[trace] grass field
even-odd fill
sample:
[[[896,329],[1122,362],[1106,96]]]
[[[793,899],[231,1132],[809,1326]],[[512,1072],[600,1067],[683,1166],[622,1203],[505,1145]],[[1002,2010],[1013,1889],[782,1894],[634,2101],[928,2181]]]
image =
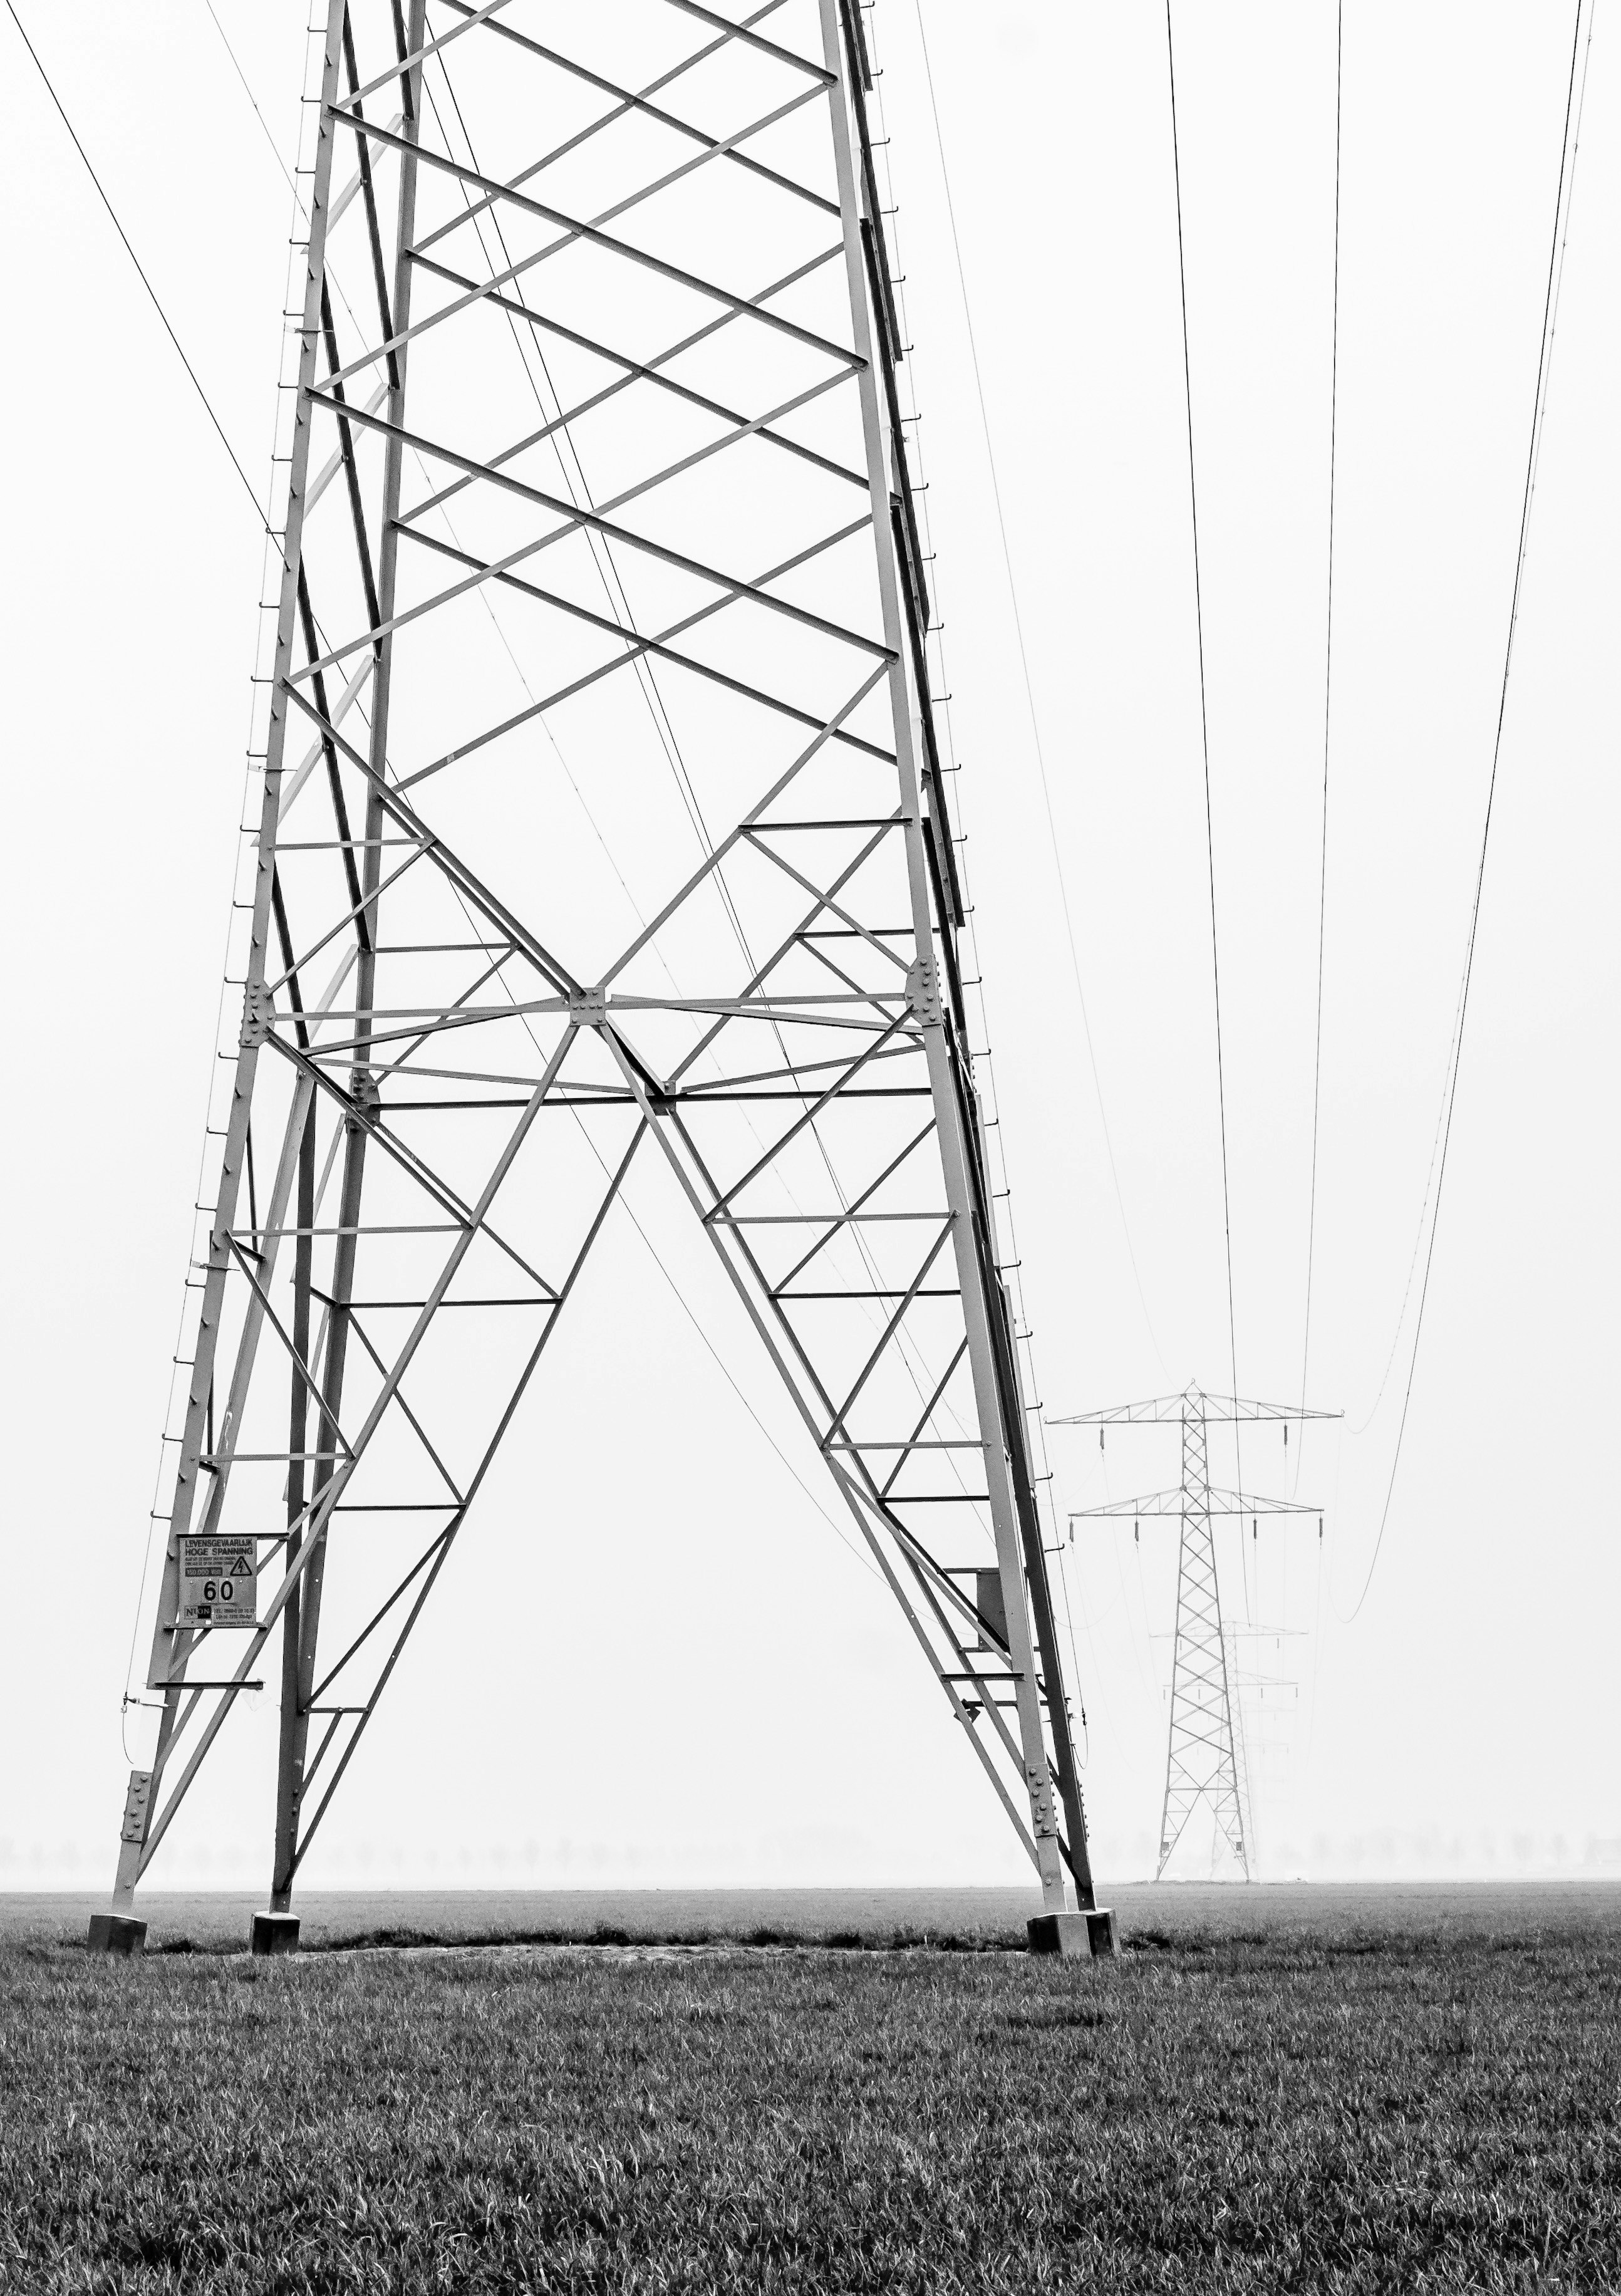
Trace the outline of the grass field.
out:
[[[1257,1892],[1230,1892],[1214,1910],[1176,1892],[1134,1904],[1118,1964],[1040,1964],[997,1948],[995,1921],[961,1939],[989,1950],[485,1947],[314,1953],[272,1964],[213,1950],[168,1951],[135,1964],[94,1959],[10,1904],[0,1927],[0,2287],[9,2291],[394,2291],[1609,2289],[1621,2285],[1621,1891],[1499,1893],[1450,1914],[1441,1896],[1383,1923]]]

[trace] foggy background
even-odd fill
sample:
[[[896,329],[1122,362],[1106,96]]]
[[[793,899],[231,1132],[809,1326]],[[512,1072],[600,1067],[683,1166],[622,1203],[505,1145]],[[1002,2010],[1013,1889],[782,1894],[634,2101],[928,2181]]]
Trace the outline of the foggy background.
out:
[[[1370,1574],[1406,1377],[1502,670],[1570,59],[1567,7],[1351,4],[1345,12],[1334,703],[1310,1401],[1342,1411],[1286,1467],[1275,1430],[1249,1436],[1245,1484],[1322,1502],[1222,1551],[1228,1615],[1278,1628],[1265,1702],[1248,1705],[1263,1874],[1621,1871],[1609,1620],[1621,1595],[1609,1439],[1616,1346],[1615,932],[1621,34],[1600,10],[1572,210],[1450,1162],[1412,1408],[1383,1552]],[[880,0],[874,29],[961,775],[956,783],[1043,1401],[1050,1415],[1230,1379],[1200,734],[1164,16],[924,0],[934,88],[1045,766],[1037,764],[913,0]],[[127,1764],[119,1722],[189,1234],[242,787],[263,539],[230,466],[8,20],[1,81],[9,357],[3,922],[11,984],[1,1887],[110,1884]],[[855,1558],[808,1445],[665,1172],[639,1161],[629,1189],[691,1315],[617,1213],[301,1880],[320,1883],[1017,1881],[1028,1870],[887,1595]],[[1298,1399],[1303,1368],[1322,764],[1336,12],[1330,4],[1178,9],[1175,52],[1201,538],[1240,1392]],[[292,200],[219,28],[291,166],[306,44],[297,7],[195,0],[21,12],[249,476],[263,489]],[[1106,1878],[1152,1870],[1168,1708],[1175,1525],[1077,1525],[1069,1562],[1096,1864]],[[268,1875],[274,1702],[237,1714],[150,1876],[245,1886]],[[1175,1432],[1053,1431],[1060,1509],[1175,1484]],[[1064,919],[1061,870],[1101,1086],[1094,1087]]]

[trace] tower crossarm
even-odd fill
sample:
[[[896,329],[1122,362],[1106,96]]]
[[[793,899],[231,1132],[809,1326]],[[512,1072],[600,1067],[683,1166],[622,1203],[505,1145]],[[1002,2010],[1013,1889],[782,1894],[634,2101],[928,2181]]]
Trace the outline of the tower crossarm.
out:
[[[1210,1395],[1194,1387],[1182,1394],[1060,1416],[1049,1422],[1053,1426],[1179,1423],[1189,1415],[1216,1423],[1289,1421],[1331,1420],[1344,1417],[1340,1412],[1270,1403],[1254,1399]]]
[[[1068,1520],[1173,1517],[1201,1511],[1214,1516],[1257,1515],[1261,1513],[1319,1516],[1322,1508],[1311,1504],[1211,1488],[1196,1498],[1182,1488],[1153,1493],[1136,1498],[1117,1500],[1100,1506],[1068,1511]]]
[[[1057,1426],[1085,1424],[1179,1423],[1190,1406],[1190,1398],[1186,1393],[1056,1417],[1048,1423]]]
[[[1180,1518],[1191,1505],[1188,1493],[1179,1488],[1111,1502],[1101,1506],[1068,1511],[1068,1520],[1115,1518]]]
[[[1201,1392],[1199,1398],[1199,1411],[1206,1422],[1232,1423],[1327,1420],[1343,1418],[1343,1413],[1304,1406],[1283,1405],[1247,1398],[1208,1395]]]

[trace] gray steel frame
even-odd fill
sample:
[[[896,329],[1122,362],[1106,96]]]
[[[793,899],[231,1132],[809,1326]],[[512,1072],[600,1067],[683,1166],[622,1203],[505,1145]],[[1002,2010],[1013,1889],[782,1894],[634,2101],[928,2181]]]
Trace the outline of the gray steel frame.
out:
[[[606,21],[586,11],[568,32],[523,1],[331,0],[323,35],[267,733],[262,754],[242,1017],[165,1541],[147,1685],[160,1701],[155,1757],[127,1806],[113,1903],[124,1914],[278,1621],[283,1621],[272,1908],[286,1909],[299,1873],[643,1139],[655,1142],[712,1245],[1036,1868],[1048,1908],[1095,1904],[1013,1321],[1000,1265],[956,942],[964,916],[928,679],[929,599],[896,376],[900,346],[865,104],[872,86],[859,10],[847,0],[770,0],[740,21],[684,0],[648,0],[649,56],[678,19],[696,40],[634,86],[593,50]],[[631,677],[667,732],[667,676],[748,714],[758,790],[613,962],[580,978],[465,845],[466,816],[423,811],[531,721]],[[396,685],[454,665],[457,605],[508,598],[594,656],[522,709],[430,741]],[[753,287],[684,242],[679,263],[655,244],[661,202],[719,168],[776,216],[830,218],[836,236],[808,253],[785,221],[782,261]],[[785,512],[768,564],[739,574],[700,520],[683,528],[677,484],[745,451],[828,491],[819,521]],[[449,71],[492,62],[600,108],[571,134],[500,175],[479,167]],[[261,1546],[261,1619],[228,1679],[177,1614],[179,1539],[242,1527]],[[417,365],[496,313],[510,330],[543,419],[494,450],[478,404],[412,400]],[[430,1518],[428,1539],[323,1668],[319,1636],[343,1515]],[[435,1414],[427,1365],[451,1311],[487,1346],[520,1324],[502,1390],[464,1460],[465,1414]],[[710,429],[597,502],[585,487],[577,432],[629,405]],[[628,322],[621,343],[546,292],[562,255],[692,318],[657,352]],[[528,1243],[508,1177],[546,1160],[558,1121],[573,1122],[602,1168],[602,1186],[554,1193],[561,1254]],[[649,986],[672,931],[718,899],[743,966],[689,996]],[[761,960],[743,927],[743,871],[792,908]],[[621,166],[616,194],[586,215],[566,194],[580,153]],[[343,218],[376,308],[363,325],[339,286],[332,236]],[[544,344],[592,365],[599,381],[548,409]],[[713,117],[744,82],[761,92],[718,134],[682,108],[695,75]],[[792,313],[842,267],[846,328]],[[653,573],[685,595],[681,611],[635,611],[631,588]],[[428,529],[450,500],[486,529],[480,548]],[[282,1475],[280,1522],[267,1534],[243,1478]],[[960,1582],[994,1565],[1005,1615],[991,1622]],[[798,424],[855,399],[843,452]],[[412,1458],[410,1496],[376,1496],[375,1459]],[[279,1145],[268,1196],[257,1198],[255,1119]],[[865,773],[878,802],[832,804],[835,771]],[[692,358],[720,340],[740,352],[723,387]],[[807,1210],[792,1192],[808,1154],[830,1201]],[[817,603],[805,588],[833,563],[856,570]],[[790,387],[766,387],[765,347],[794,373]],[[561,481],[536,484],[536,455],[551,451]],[[724,636],[746,612],[758,645]]]

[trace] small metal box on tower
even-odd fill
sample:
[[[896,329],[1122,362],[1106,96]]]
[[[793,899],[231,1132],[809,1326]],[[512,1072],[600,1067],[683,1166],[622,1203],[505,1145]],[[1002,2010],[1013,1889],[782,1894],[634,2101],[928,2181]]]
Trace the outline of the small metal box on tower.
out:
[[[1009,1628],[1000,1571],[995,1568],[977,1570],[975,1582],[975,1606],[982,1622],[995,1640],[987,1642],[983,1630],[977,1647],[982,1650],[999,1648],[1005,1651],[1009,1644]]]

